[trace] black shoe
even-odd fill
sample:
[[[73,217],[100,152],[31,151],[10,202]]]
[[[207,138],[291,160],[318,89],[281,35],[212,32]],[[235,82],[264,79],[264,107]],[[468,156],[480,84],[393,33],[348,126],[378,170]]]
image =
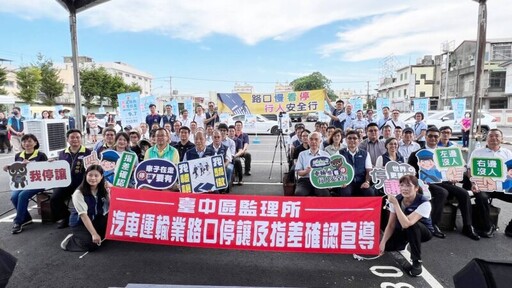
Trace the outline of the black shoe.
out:
[[[0,150],[0,153],[3,153],[1,154],[5,153],[5,150]]]
[[[408,272],[409,275],[415,277],[420,276],[422,272],[422,264],[421,260],[414,260],[410,270]]]
[[[480,240],[480,236],[476,233],[473,227],[474,226],[468,225],[466,226],[464,226],[462,230],[462,234],[473,240],[477,241]]]
[[[243,174],[246,176],[251,176],[251,175],[250,171],[247,171]]]
[[[22,232],[22,225],[15,223],[14,224],[11,231],[12,234],[18,234]]]
[[[481,237],[486,238],[491,238],[493,237],[496,230],[496,227],[493,223],[488,231],[479,231],[478,233]],[[506,231],[505,232],[506,234]]]
[[[440,229],[437,225],[433,225],[434,231],[432,234],[436,237],[439,238],[443,239],[447,237],[446,236]]]
[[[57,222],[58,224],[57,229],[63,229],[69,227],[69,223],[68,220],[64,219],[62,219]]]
[[[512,237],[512,221],[506,226],[505,231],[506,232],[504,232],[507,237]]]
[[[23,227],[28,225],[33,224],[32,218],[31,217],[29,218],[22,223],[21,226]]]

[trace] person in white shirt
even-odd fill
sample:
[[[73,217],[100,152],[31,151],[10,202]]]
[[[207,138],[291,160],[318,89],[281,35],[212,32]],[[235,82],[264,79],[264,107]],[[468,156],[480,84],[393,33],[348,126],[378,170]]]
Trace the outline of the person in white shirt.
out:
[[[393,134],[396,127],[402,127],[402,128],[406,127],[405,123],[403,121],[399,120],[400,112],[398,109],[393,109],[392,114],[392,118],[386,122],[386,125],[389,125],[391,128],[391,134]]]
[[[196,108],[196,112],[192,120],[192,121],[196,122],[197,128],[205,128],[206,116],[201,106],[197,106]]]
[[[488,193],[494,191],[501,190],[499,186],[503,186],[503,182],[497,181],[485,181],[486,178],[475,179],[471,179],[471,191],[474,193],[476,206],[480,212],[486,226],[483,231],[477,231],[480,236],[488,238],[493,237],[496,227],[491,223],[490,216],[490,209],[489,198],[496,198],[506,202],[512,203],[512,194],[498,192]],[[487,139],[487,143],[486,147],[480,148],[473,151],[468,162],[471,163],[473,158],[487,157],[490,158],[501,158],[505,162],[512,159],[512,152],[508,149],[501,147],[501,145],[503,138],[503,132],[498,129],[492,129],[488,131]],[[505,235],[512,238],[512,219],[505,228]],[[468,181],[466,179],[464,188],[467,188]],[[472,175],[471,174],[468,168],[468,175]]]
[[[413,141],[414,130],[413,129],[408,127],[403,130],[403,136],[399,143],[399,150],[400,154],[404,157],[404,162],[407,163],[409,158],[412,153],[420,149],[421,148],[419,144]]]
[[[328,157],[330,156],[327,152],[320,150],[321,134],[317,132],[314,132],[309,135],[308,139],[310,147],[308,150],[303,151],[299,154],[297,162],[295,166],[295,170],[298,174],[299,179],[298,179],[295,191],[295,196],[330,196],[329,190],[325,189],[319,189],[314,187],[311,183],[309,176],[311,170],[310,161],[314,158],[318,156],[323,156]]]
[[[188,113],[189,113],[187,109],[185,109],[181,111],[182,116],[179,121],[181,122],[181,126],[188,127],[190,128],[190,124],[192,121],[192,119],[187,116],[189,116]]]

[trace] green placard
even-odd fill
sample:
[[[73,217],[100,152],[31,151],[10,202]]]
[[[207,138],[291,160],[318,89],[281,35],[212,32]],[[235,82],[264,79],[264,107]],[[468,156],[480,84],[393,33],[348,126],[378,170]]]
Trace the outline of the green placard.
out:
[[[460,147],[450,147],[448,148],[435,148],[435,153],[437,162],[436,164],[440,170],[445,170],[442,168],[463,167],[465,163],[464,161]]]
[[[471,176],[475,177],[486,178],[491,178],[502,179],[504,178],[503,169],[503,160],[500,158],[492,158],[476,157],[471,159]]]
[[[123,153],[117,163],[115,171],[115,175],[113,185],[117,187],[122,187],[126,188],[129,184],[133,169],[137,160],[137,154],[130,152],[123,152]]]
[[[323,156],[313,158],[310,163],[311,168],[310,176],[311,184],[318,189],[340,187],[351,183],[354,177],[354,169],[346,160],[342,155],[336,154],[329,157]]]

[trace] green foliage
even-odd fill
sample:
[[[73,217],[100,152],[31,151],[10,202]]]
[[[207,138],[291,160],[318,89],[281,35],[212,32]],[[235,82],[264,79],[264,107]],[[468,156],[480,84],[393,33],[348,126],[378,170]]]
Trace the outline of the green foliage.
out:
[[[94,99],[97,95],[99,103],[103,102],[105,99],[109,99],[113,108],[118,108],[117,96],[118,94],[128,92],[141,91],[141,87],[137,83],[126,84],[121,77],[117,75],[113,76],[103,67],[97,68],[93,67],[89,69],[83,69],[80,73],[81,91],[85,101],[84,106],[90,109],[95,104]]]
[[[17,84],[20,89],[19,93],[17,95],[20,99],[29,104],[33,104],[37,97],[37,95],[40,90],[42,78],[41,74],[41,70],[37,67],[31,66],[27,66],[25,67],[21,67],[17,73],[16,71]]]
[[[7,80],[7,71],[5,67],[0,67],[0,95],[6,95],[7,93],[7,91],[1,86],[4,86],[6,84]]]
[[[294,80],[290,83],[295,91],[316,90],[321,89],[325,89],[329,98],[333,101],[337,99],[337,97],[334,92],[330,87],[332,81],[319,72],[313,72],[312,74],[298,78]]]
[[[376,100],[374,99],[369,99],[371,100],[367,101],[367,104],[366,109],[376,109]]]
[[[63,92],[65,85],[60,79],[58,73],[58,69],[55,68],[52,61],[46,58],[42,54],[38,54],[38,61],[36,65],[41,71],[42,80],[40,91],[45,94],[41,99],[44,105],[52,106],[56,104],[55,98],[61,96]]]

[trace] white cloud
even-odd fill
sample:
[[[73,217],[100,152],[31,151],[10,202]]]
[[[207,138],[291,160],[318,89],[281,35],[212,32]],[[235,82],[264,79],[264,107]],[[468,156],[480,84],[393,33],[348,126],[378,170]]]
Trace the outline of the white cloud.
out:
[[[262,0],[258,1],[240,0],[217,0],[201,1],[179,0],[112,0],[79,14],[79,24],[114,31],[143,32],[151,32],[191,41],[199,41],[204,38],[216,34],[234,37],[250,45],[269,39],[284,41],[317,27],[344,20],[356,20],[342,23],[341,31],[333,37],[332,41],[319,47],[318,53],[325,57],[332,57],[350,61],[357,61],[381,58],[391,54],[404,55],[411,53],[438,53],[441,42],[453,40],[458,44],[463,40],[476,38],[476,28],[478,3],[467,0],[391,1],[373,0],[316,0]],[[55,0],[2,0],[0,12],[11,13],[27,19],[49,18],[67,22],[67,12]],[[488,3],[489,12],[488,38],[500,38],[509,36],[512,23],[510,15],[510,0],[493,0]]]
[[[442,42],[454,40],[457,46],[464,40],[476,39],[478,8],[478,3],[470,1],[453,1],[433,0],[428,2],[422,1],[407,1],[409,7],[404,11],[371,17],[368,21],[361,25],[350,29],[345,29],[337,34],[338,41],[321,46],[319,51],[324,57],[335,56],[348,61],[359,61],[371,59],[382,58],[391,54],[398,55],[404,55],[418,53],[439,53]],[[488,3],[488,23],[487,38],[505,38],[511,36],[510,30],[506,28],[512,26],[512,18],[510,18],[510,0],[495,0]]]

